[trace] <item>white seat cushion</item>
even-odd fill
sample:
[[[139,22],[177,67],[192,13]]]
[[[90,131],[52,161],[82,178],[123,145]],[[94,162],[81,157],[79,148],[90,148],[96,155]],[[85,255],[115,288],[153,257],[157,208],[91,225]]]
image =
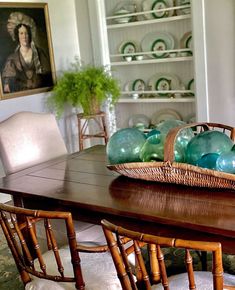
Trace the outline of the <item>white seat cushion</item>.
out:
[[[122,289],[113,263],[112,258],[109,252],[103,253],[79,253],[81,261],[82,270],[83,276],[86,286],[86,290],[115,290]],[[41,279],[36,277],[32,277],[32,281],[26,285],[25,290],[46,290],[50,289],[57,290],[65,290],[75,289],[75,284],[73,283],[56,282],[44,279]],[[73,271],[71,261],[71,257],[70,252],[67,246],[60,249],[60,253],[64,268],[64,272],[66,276],[73,277]],[[43,256],[44,259],[47,266],[47,274],[54,274],[58,275],[58,272],[56,271],[57,267],[55,263],[54,255],[52,251],[47,251]],[[38,264],[37,266],[35,262],[35,267],[38,268]]]
[[[195,281],[197,289],[198,290],[213,290],[213,280],[212,273],[210,272],[194,271],[195,277]],[[168,278],[170,289],[173,290],[188,290],[189,288],[188,283],[189,285],[187,273],[181,273],[183,274],[174,275]],[[224,276],[224,284],[227,285],[235,286],[235,276],[225,273]],[[152,290],[163,290],[163,286],[160,284],[152,286]]]

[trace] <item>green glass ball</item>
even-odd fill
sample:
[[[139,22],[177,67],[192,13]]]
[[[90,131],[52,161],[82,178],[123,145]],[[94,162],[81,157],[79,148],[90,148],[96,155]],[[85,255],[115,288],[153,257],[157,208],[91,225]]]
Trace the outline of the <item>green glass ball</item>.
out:
[[[146,138],[144,134],[139,130],[135,128],[126,128],[116,131],[110,138],[107,144],[106,151],[108,159],[110,164],[116,164],[141,161],[139,157],[139,155],[140,151],[144,144],[146,140]]]
[[[147,139],[140,152],[140,159],[144,162],[158,161],[162,161],[164,156],[164,139],[162,134],[156,133],[157,134],[150,135]]]
[[[202,156],[207,154],[210,153],[216,153],[220,155],[220,154],[231,150],[233,143],[231,139],[225,134],[221,132],[217,131],[213,130],[215,131],[205,131],[198,134],[198,135],[191,139],[186,149],[186,162],[190,164],[196,165],[198,161]]]

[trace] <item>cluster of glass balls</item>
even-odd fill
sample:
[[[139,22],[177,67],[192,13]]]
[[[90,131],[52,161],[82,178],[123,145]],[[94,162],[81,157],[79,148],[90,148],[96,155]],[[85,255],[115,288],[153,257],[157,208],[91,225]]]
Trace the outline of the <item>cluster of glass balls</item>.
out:
[[[190,164],[205,168],[231,173],[235,173],[235,146],[232,140],[224,133],[214,130],[204,131],[196,135],[191,128],[185,128],[179,132],[176,138],[174,146],[174,161],[184,163]],[[127,128],[119,130],[112,135],[109,140],[106,148],[108,160],[110,164],[117,164],[133,162],[144,162],[163,161],[164,157],[164,146],[167,134],[173,128],[187,123],[179,120],[165,120],[147,133],[137,128]]]

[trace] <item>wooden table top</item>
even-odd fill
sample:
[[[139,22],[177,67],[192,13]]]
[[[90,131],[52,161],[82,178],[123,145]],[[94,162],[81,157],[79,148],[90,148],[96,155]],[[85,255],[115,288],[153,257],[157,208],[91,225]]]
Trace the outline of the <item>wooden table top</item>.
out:
[[[83,151],[56,159],[30,168],[0,179],[0,192],[12,194],[15,199],[22,198],[30,207],[52,209],[69,210],[76,216],[99,223],[101,218],[107,218],[138,230],[160,234],[171,235],[183,238],[217,240],[221,241],[226,252],[235,253],[235,191],[227,190],[190,187],[181,185],[167,184],[133,179],[122,176],[110,171],[106,167],[107,162],[104,146],[98,145]]]

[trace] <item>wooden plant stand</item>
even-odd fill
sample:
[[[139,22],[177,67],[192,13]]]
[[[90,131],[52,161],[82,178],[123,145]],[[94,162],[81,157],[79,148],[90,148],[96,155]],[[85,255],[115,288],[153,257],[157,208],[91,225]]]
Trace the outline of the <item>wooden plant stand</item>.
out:
[[[103,138],[105,142],[105,144],[107,144],[108,138],[106,125],[105,120],[105,113],[103,112],[98,112],[100,113],[89,115],[84,115],[83,113],[77,114],[78,125],[79,143],[79,150],[83,150],[84,149],[83,145],[83,141],[87,139],[94,138]],[[89,122],[92,120],[94,120],[100,130],[96,133],[92,134],[89,134],[88,130],[89,126]]]

